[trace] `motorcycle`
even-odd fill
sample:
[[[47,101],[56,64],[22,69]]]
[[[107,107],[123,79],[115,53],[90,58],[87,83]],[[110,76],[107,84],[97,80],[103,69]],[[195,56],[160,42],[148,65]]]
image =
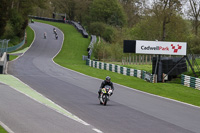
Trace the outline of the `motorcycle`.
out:
[[[105,86],[105,87],[101,89],[100,97],[99,100],[100,100],[100,104],[106,106],[107,102],[108,100],[109,102],[109,97],[111,96],[112,92],[112,90],[110,86]]]

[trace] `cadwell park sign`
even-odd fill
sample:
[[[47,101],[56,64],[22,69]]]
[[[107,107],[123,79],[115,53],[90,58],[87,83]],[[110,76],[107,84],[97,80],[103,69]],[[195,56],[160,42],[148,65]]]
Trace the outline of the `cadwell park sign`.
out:
[[[165,79],[166,81],[166,77],[170,76],[170,79],[174,78],[172,77],[174,76],[186,71],[187,71],[186,58],[191,67],[192,69],[192,67],[187,56],[187,43],[185,42],[174,42],[158,41],[154,41],[134,40],[124,40],[124,47],[123,52],[126,53],[144,54],[145,55],[149,54],[154,55],[158,55],[160,56],[153,57],[152,60],[152,74],[146,73],[145,74],[145,79],[148,81],[152,79],[152,75],[153,73],[153,78],[155,82],[164,82]],[[181,55],[178,57],[162,57],[159,55]]]
[[[161,55],[159,54],[166,55],[186,55],[187,51],[187,43],[185,42],[173,42],[155,41],[151,41],[133,40],[124,40],[124,53],[129,53],[146,54],[154,54]]]

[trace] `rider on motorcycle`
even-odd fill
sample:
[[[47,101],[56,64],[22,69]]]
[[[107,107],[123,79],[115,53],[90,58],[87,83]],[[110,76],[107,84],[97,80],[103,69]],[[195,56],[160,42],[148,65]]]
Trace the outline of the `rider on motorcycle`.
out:
[[[112,91],[114,91],[114,87],[112,81],[111,83],[111,79],[108,75],[106,78],[101,84],[100,88],[98,92],[99,96],[97,97],[100,98],[101,90],[103,88],[107,85],[111,86]],[[112,96],[112,93],[111,94]]]

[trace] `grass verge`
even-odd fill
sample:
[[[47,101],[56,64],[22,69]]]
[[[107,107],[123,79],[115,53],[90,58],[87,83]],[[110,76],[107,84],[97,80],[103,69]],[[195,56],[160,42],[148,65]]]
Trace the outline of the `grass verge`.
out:
[[[86,66],[86,62],[82,60],[82,55],[87,55],[87,51],[86,50],[89,44],[89,39],[86,39],[82,37],[80,33],[78,33],[76,29],[71,25],[61,23],[57,23],[44,21],[37,21],[49,24],[57,27],[63,31],[65,38],[64,43],[62,49],[58,55],[54,58],[54,61],[60,65],[65,67],[82,73],[87,75],[101,79],[103,79],[108,75],[111,77],[113,82],[146,92],[165,97],[173,99],[191,104],[195,105],[200,106],[200,91],[195,89],[172,83],[171,84],[165,83],[157,83],[155,84],[147,82],[141,79],[135,77],[127,76],[120,74],[104,70],[102,70]]]
[[[9,55],[9,61],[11,61],[17,58],[19,56],[15,55]]]
[[[6,129],[5,131],[4,128],[0,126],[0,133],[7,133]]]

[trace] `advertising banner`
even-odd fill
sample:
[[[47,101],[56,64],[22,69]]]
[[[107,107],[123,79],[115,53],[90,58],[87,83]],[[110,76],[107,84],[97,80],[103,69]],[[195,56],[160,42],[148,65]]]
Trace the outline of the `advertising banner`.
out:
[[[155,54],[172,55],[186,55],[187,51],[187,43],[185,42],[172,42],[156,41],[146,41],[136,40],[136,49],[135,53],[142,54]]]

